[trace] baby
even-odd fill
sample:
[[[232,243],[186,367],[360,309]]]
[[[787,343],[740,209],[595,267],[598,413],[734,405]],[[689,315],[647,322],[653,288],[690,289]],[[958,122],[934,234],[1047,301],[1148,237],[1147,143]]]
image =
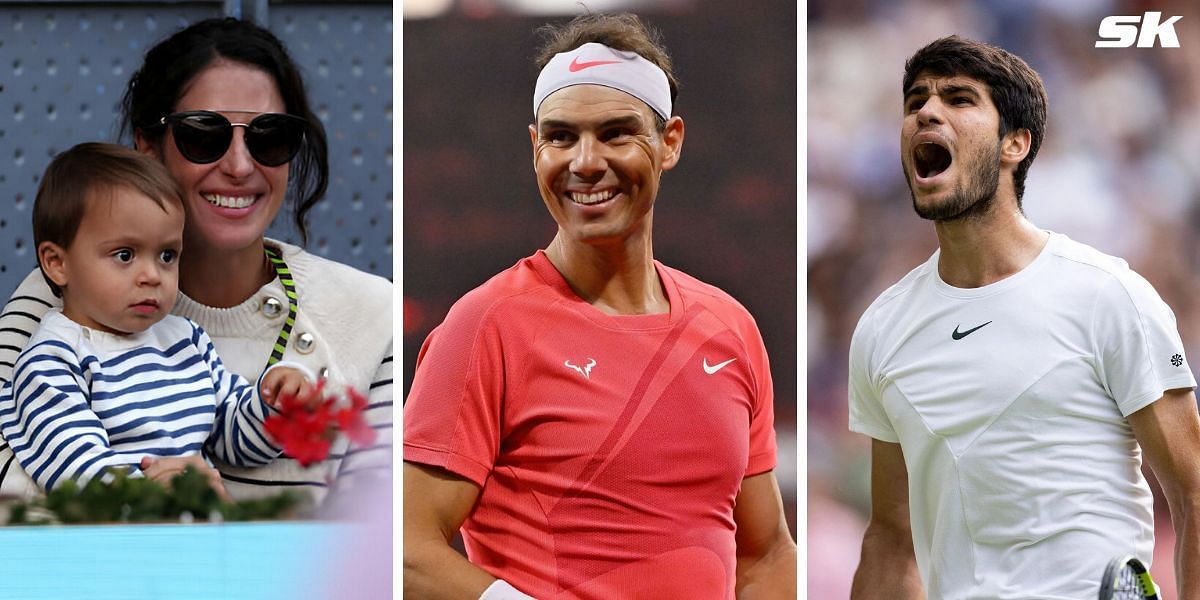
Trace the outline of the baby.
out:
[[[63,308],[48,311],[14,366],[13,377],[0,392],[0,429],[24,469],[46,491],[69,479],[82,484],[111,467],[129,468],[131,476],[147,476],[163,483],[189,463],[205,470],[213,487],[226,498],[219,476],[205,458],[209,453],[236,467],[269,463],[281,450],[262,428],[272,401],[283,394],[302,394],[310,387],[311,373],[299,365],[280,362],[265,371],[256,387],[223,366],[208,335],[192,321],[169,314],[176,300],[185,216],[180,191],[161,163],[126,147],[87,142],[56,156],[43,176],[34,207],[34,237],[40,268],[52,290],[63,299]]]

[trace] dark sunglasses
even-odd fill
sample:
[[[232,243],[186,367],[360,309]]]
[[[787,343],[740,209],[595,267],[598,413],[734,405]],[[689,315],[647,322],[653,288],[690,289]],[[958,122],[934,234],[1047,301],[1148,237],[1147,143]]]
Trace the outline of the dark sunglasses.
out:
[[[202,164],[213,163],[225,155],[232,141],[234,127],[245,127],[244,140],[250,155],[260,164],[273,167],[289,162],[300,150],[308,124],[305,119],[290,114],[274,113],[264,113],[245,123],[232,123],[224,116],[213,111],[200,110],[176,113],[162,117],[160,123],[170,127],[177,148],[184,157],[193,163]]]

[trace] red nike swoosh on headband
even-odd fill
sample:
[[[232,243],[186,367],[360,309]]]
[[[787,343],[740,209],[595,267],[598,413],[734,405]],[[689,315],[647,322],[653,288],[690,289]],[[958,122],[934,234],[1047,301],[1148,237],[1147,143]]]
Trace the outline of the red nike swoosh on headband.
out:
[[[608,64],[615,64],[621,61],[611,60],[605,60],[582,62],[578,62],[578,57],[575,57],[570,64],[568,68],[569,72],[577,72],[591,67]]]

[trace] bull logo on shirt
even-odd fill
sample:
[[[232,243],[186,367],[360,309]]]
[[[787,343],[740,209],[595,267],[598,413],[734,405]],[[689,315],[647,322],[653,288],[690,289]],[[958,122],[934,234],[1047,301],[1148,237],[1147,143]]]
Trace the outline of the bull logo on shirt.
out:
[[[564,361],[564,365],[580,373],[590,380],[590,373],[592,369],[598,362],[594,359],[589,357],[588,362],[585,366],[581,367],[574,364],[569,360]]]

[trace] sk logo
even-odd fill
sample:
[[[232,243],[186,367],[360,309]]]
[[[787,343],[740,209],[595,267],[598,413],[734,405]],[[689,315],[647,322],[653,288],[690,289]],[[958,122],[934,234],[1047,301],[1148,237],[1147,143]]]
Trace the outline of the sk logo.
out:
[[[564,365],[576,371],[585,376],[585,378],[590,379],[590,372],[597,363],[596,359],[588,358],[589,363],[582,367],[581,367],[574,364],[569,360],[564,361]]]
[[[1163,48],[1180,48],[1180,43],[1173,25],[1183,17],[1175,15],[1160,23],[1161,11],[1146,11],[1143,16],[1133,15],[1124,15],[1108,16],[1102,19],[1099,28],[1100,39],[1094,43],[1096,48],[1131,48],[1136,40],[1137,47],[1142,48],[1154,47],[1157,40]]]

